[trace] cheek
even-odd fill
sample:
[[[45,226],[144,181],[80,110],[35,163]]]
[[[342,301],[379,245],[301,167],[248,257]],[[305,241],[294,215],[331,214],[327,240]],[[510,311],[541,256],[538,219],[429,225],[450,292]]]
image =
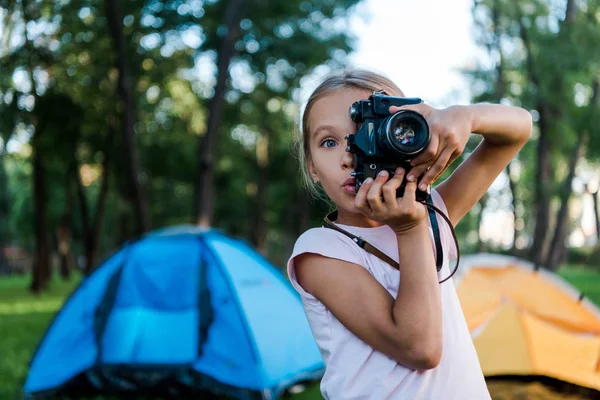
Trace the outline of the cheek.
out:
[[[312,154],[312,161],[313,167],[318,174],[325,177],[331,169],[331,165],[333,156],[333,154],[327,154],[322,151],[317,151]]]

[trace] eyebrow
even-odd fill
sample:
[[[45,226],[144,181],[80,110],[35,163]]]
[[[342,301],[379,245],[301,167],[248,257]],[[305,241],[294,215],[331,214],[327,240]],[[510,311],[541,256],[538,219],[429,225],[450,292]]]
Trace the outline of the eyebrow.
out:
[[[321,126],[320,126],[313,132],[312,137],[317,137],[320,131],[326,130],[334,132],[338,130],[333,126],[329,125],[323,125]]]

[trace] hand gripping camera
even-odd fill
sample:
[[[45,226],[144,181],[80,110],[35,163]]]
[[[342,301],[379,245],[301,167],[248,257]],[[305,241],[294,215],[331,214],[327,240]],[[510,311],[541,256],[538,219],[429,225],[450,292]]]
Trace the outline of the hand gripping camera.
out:
[[[431,136],[429,126],[422,115],[412,110],[401,110],[393,114],[389,113],[389,107],[423,103],[420,98],[407,98],[387,96],[384,91],[373,93],[368,100],[363,100],[353,103],[349,111],[351,119],[355,122],[362,125],[356,133],[346,136],[347,142],[346,150],[354,154],[354,160],[355,172],[351,173],[356,179],[355,189],[357,193],[366,178],[370,177],[374,179],[380,171],[387,170],[391,177],[399,166],[406,170],[405,178],[402,184],[397,190],[397,197],[402,197],[407,183],[406,178],[411,167],[410,162],[427,148]],[[426,191],[416,190],[416,201],[425,201],[429,194],[429,187]]]

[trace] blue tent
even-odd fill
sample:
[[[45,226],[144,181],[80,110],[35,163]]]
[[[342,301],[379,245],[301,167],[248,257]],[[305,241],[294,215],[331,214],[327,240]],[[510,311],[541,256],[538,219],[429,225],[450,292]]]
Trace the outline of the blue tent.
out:
[[[324,366],[305,317],[300,299],[282,274],[242,241],[230,238],[215,230],[204,230],[191,226],[180,226],[157,231],[125,246],[114,254],[80,284],[57,315],[33,356],[24,390],[27,397],[36,398],[60,394],[122,393],[128,394],[149,393],[171,396],[181,394],[213,394],[242,399],[272,399],[297,382],[321,377]]]

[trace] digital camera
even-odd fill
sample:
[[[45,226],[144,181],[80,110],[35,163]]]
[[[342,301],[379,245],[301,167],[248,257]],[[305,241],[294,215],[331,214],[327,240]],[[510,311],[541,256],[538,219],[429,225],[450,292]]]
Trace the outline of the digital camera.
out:
[[[382,91],[373,93],[368,100],[363,100],[353,103],[349,111],[351,119],[358,124],[362,124],[356,133],[346,136],[347,144],[346,151],[353,153],[355,170],[352,174],[356,179],[355,189],[357,193],[366,178],[370,177],[374,179],[380,171],[387,170],[390,178],[398,167],[402,167],[406,172],[402,185],[397,189],[397,197],[402,197],[407,182],[406,177],[411,167],[410,162],[427,148],[431,136],[429,126],[423,116],[414,110],[401,110],[392,114],[388,111],[390,106],[399,106],[423,103],[420,98],[408,98],[388,96]],[[429,187],[425,192],[417,189],[416,198],[419,202],[427,199],[429,192]]]

